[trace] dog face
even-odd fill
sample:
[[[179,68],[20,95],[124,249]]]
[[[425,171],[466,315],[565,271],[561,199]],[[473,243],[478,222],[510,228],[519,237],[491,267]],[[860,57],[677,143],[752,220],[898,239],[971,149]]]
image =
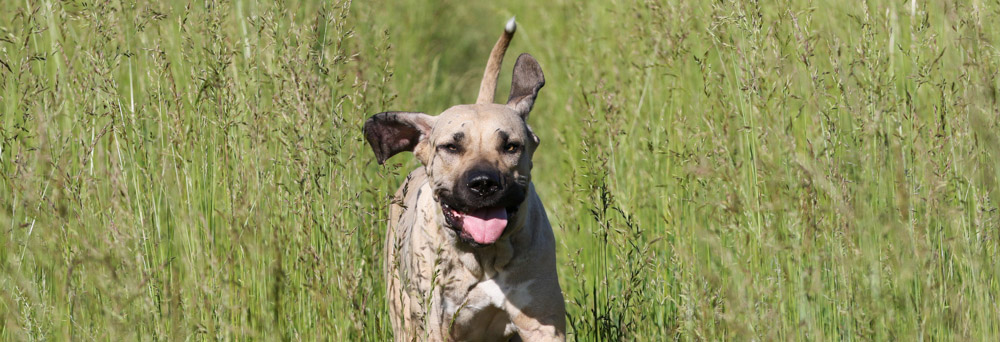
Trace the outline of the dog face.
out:
[[[436,200],[440,204],[442,224],[456,232],[461,240],[474,246],[490,245],[501,237],[528,193],[532,163],[531,158],[540,141],[526,123],[538,92],[545,83],[541,67],[531,55],[521,54],[515,64],[510,96],[506,105],[491,103],[500,62],[513,31],[511,21],[505,34],[496,45],[489,61],[477,104],[453,106],[437,116],[413,112],[385,112],[374,115],[364,124],[364,133],[380,164],[390,157],[402,151],[412,151],[424,166]]]
[[[522,118],[507,106],[501,105],[454,106],[437,117],[437,122],[428,138],[427,149],[418,150],[418,157],[423,161],[437,200],[441,205],[443,217],[447,226],[455,228],[463,239],[470,243],[489,244],[497,239],[505,227],[501,225],[505,219],[508,223],[526,197],[530,180],[531,158],[538,142]]]

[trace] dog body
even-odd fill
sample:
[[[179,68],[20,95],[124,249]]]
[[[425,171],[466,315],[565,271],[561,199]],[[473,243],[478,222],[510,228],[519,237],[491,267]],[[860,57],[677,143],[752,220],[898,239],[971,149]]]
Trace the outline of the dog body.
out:
[[[464,243],[452,232],[438,224],[442,214],[432,195],[432,188],[423,169],[413,171],[396,196],[403,201],[391,208],[392,221],[387,240],[388,257],[386,266],[390,307],[397,340],[425,339],[430,340],[491,341],[507,340],[517,336],[526,341],[541,341],[561,338],[565,324],[563,298],[556,275],[555,241],[542,204],[531,187],[508,236],[492,245],[475,248]]]
[[[545,83],[539,64],[530,55],[522,54],[515,64],[510,97],[507,104],[491,104],[502,57],[515,30],[512,19],[492,51],[476,105],[457,105],[436,116],[410,112],[385,112],[374,116],[365,123],[365,135],[380,164],[398,152],[412,151],[423,165],[409,175],[396,194],[390,210],[390,222],[386,243],[386,276],[392,323],[397,340],[464,340],[483,341],[523,339],[529,341],[565,340],[565,309],[556,271],[555,241],[545,210],[531,183],[531,158],[540,141],[525,122],[539,90]]]

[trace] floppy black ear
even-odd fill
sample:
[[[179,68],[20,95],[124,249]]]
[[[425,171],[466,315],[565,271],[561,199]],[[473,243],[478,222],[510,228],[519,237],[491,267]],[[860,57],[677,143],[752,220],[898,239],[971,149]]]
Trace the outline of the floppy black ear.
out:
[[[372,116],[365,123],[363,127],[365,138],[373,150],[379,164],[384,164],[385,160],[402,151],[413,151],[419,143],[429,134],[435,118],[424,113],[410,112],[383,112]]]
[[[507,105],[519,113],[522,118],[526,119],[532,108],[538,92],[545,84],[544,76],[541,68],[537,61],[529,54],[525,53],[519,56],[514,66],[510,94]]]

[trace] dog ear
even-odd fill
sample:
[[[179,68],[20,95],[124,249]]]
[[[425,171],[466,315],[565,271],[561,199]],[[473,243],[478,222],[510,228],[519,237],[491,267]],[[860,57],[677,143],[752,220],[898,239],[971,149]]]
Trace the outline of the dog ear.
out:
[[[507,105],[516,111],[522,118],[526,119],[532,108],[539,91],[545,84],[544,76],[541,68],[537,61],[529,54],[525,53],[519,56],[514,65],[511,88]]]
[[[423,113],[413,112],[383,112],[372,116],[365,122],[363,129],[365,138],[373,150],[379,164],[384,164],[385,160],[403,151],[414,151],[418,144],[428,136],[436,118]]]

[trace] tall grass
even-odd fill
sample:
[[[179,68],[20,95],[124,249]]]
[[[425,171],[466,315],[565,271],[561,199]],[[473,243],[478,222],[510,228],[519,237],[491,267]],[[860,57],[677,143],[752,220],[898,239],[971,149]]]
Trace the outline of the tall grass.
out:
[[[556,229],[561,284],[566,295],[571,340],[1000,340],[1000,253],[998,89],[1000,4],[993,1],[684,1],[630,0],[606,2],[522,1],[500,4],[457,1],[172,1],[168,2],[0,0],[0,305],[0,340],[321,339],[381,341],[391,339],[384,290],[382,250],[388,201],[404,174],[418,165],[410,156],[395,157],[387,167],[377,166],[359,131],[365,117],[382,110],[418,110],[433,113],[473,100],[485,58],[505,19],[516,14],[520,28],[509,51],[533,53],[548,78],[529,121],[542,140],[532,176]],[[507,63],[498,94],[506,94],[511,63]]]

